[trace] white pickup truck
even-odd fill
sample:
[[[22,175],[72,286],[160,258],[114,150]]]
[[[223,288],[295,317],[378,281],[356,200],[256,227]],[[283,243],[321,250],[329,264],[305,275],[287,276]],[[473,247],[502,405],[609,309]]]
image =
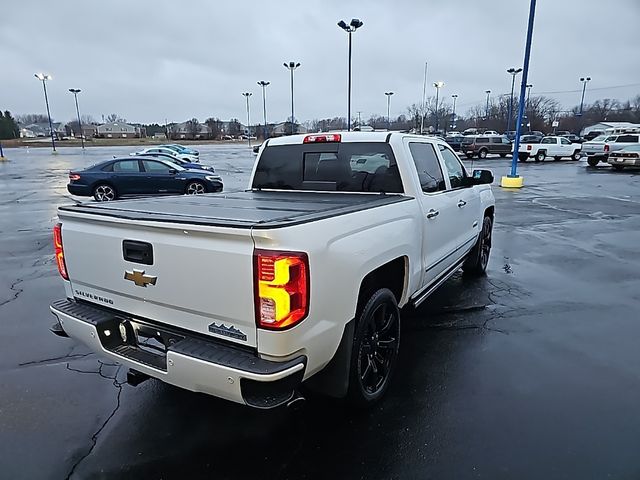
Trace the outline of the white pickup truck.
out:
[[[546,157],[553,157],[556,161],[564,157],[568,157],[575,161],[581,160],[581,145],[570,142],[567,138],[560,136],[548,136],[543,138],[539,143],[532,143],[520,144],[518,152],[518,157],[519,161],[524,162],[531,158],[538,162],[544,161]]]
[[[476,275],[484,274],[490,253],[495,204],[490,170],[474,170],[470,176],[457,156],[443,140],[398,133],[346,133],[299,135],[267,140],[260,150],[247,191],[182,197],[143,198],[103,203],[88,203],[58,208],[59,223],[54,228],[55,256],[67,296],[49,307],[58,320],[51,331],[77,339],[95,352],[128,366],[133,384],[150,376],[180,387],[260,408],[269,408],[290,402],[303,382],[312,389],[365,406],[377,401],[385,392],[397,363],[400,335],[400,307],[418,305],[459,268]]]

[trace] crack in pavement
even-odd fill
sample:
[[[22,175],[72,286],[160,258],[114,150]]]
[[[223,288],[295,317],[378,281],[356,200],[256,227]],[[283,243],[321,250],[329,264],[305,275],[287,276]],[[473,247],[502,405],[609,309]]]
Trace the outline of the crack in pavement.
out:
[[[45,364],[50,362],[54,362],[58,360],[69,359],[83,358],[88,356],[93,355],[93,352],[82,354],[69,354],[57,357],[49,358],[41,360],[37,360],[20,363],[18,365],[19,367]]]
[[[17,299],[24,290],[23,288],[17,288],[19,289],[14,288],[20,283],[23,282],[23,278],[19,278],[14,282],[12,283],[9,289],[9,290],[14,292],[13,297],[10,298],[1,302],[0,303],[0,307],[1,307]]]
[[[91,439],[91,446],[86,454],[82,455],[72,466],[65,480],[70,480],[76,469],[86,458],[90,456],[97,444],[98,438],[109,422],[113,418],[120,407],[121,401],[122,386],[128,383],[126,382],[118,382],[117,377],[122,368],[122,365],[108,363],[98,360],[100,365],[97,371],[88,371],[71,368],[67,361],[66,369],[75,373],[98,375],[101,377],[112,381],[117,390],[116,403],[115,407],[102,424],[92,436]],[[116,371],[112,376],[104,374],[102,370],[104,366],[117,367]]]

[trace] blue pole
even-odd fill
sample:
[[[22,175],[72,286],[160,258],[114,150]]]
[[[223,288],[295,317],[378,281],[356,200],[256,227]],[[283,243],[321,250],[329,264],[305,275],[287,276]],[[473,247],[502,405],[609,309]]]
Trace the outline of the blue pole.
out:
[[[531,0],[530,5],[529,18],[524,60],[522,80],[519,99],[519,106],[516,129],[516,135],[514,143],[514,148],[512,160],[511,173],[508,177],[517,177],[517,165],[518,153],[520,142],[521,126],[524,109],[524,101],[528,76],[529,63],[535,13],[536,0]]]

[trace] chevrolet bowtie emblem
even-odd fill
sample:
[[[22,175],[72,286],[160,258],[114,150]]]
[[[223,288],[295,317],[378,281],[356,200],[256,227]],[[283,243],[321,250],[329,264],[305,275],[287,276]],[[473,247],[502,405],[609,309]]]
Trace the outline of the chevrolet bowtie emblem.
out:
[[[125,270],[124,279],[129,280],[134,282],[136,286],[147,287],[147,285],[155,285],[157,280],[157,276],[145,275],[145,270],[140,270],[134,269],[130,272]]]

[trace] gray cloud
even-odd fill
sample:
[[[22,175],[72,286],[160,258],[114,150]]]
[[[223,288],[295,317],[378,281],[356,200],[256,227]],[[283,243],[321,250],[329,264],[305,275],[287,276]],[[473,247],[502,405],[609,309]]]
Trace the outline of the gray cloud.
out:
[[[96,117],[114,112],[132,121],[148,122],[179,121],[195,116],[202,120],[209,116],[245,118],[243,91],[252,91],[253,122],[261,119],[261,91],[255,82],[268,79],[268,113],[270,120],[283,120],[289,112],[289,78],[282,61],[295,60],[303,64],[296,72],[296,116],[302,120],[346,115],[347,35],[335,25],[339,19],[361,18],[365,24],[353,36],[353,112],[362,111],[364,117],[387,112],[384,91],[393,90],[392,114],[405,113],[406,106],[421,99],[424,62],[429,61],[428,85],[438,79],[446,82],[442,95],[457,93],[461,112],[484,99],[484,89],[499,93],[508,91],[511,83],[504,69],[522,64],[529,1],[525,0],[489,0],[362,2],[333,0],[325,2],[233,2],[182,1],[130,2],[118,0],[102,3],[72,0],[63,2],[29,1],[13,3],[0,18],[0,56],[2,63],[0,107],[17,113],[44,112],[41,87],[32,74],[38,70],[53,74],[54,79],[48,85],[53,116],[60,120],[72,120],[74,113],[69,87],[81,88],[81,110]],[[640,3],[636,0],[612,0],[604,4],[581,0],[538,0],[529,82],[535,84],[531,94],[580,89],[578,78],[587,74],[593,78],[587,100],[602,97],[626,99],[640,91],[640,86],[611,89],[605,87],[640,83],[638,23],[640,19]],[[579,93],[551,94],[568,107],[579,102]]]

